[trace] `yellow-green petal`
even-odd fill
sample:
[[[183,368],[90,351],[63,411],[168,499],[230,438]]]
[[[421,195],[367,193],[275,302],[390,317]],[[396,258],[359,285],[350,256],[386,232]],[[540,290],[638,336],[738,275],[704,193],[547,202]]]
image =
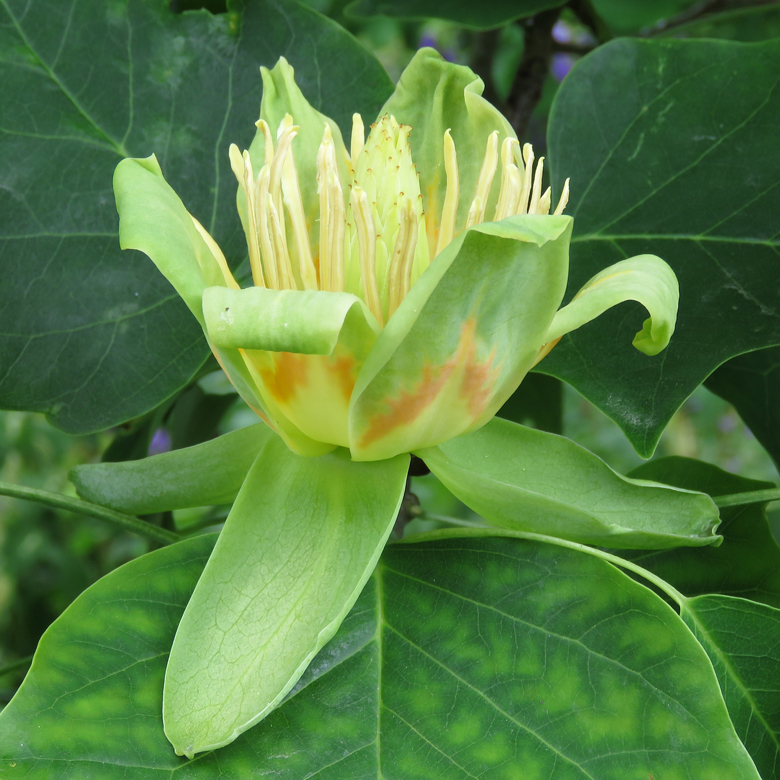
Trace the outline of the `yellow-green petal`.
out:
[[[381,334],[364,365],[354,391],[350,414],[350,449],[355,460],[374,460],[434,445],[479,427],[489,420],[511,394],[534,363],[564,293],[568,270],[568,252],[572,220],[565,216],[515,216],[498,223],[480,224],[455,239],[421,276]]]
[[[126,159],[120,162],[115,171],[113,183],[120,220],[119,230],[120,246],[124,249],[137,249],[147,254],[180,295],[202,325],[201,293],[205,287],[226,284],[219,262],[196,227],[193,219],[178,196],[165,179],[156,157],[152,156],[142,159]]]
[[[295,430],[288,436],[294,441],[298,431],[309,440],[306,447],[295,441],[290,446],[300,454],[322,454],[312,443],[319,443],[326,451],[334,446],[348,446],[348,411],[354,386],[363,364],[377,338],[380,328],[363,302],[355,296],[347,293],[271,290],[260,288],[238,290],[216,287],[205,290],[203,301],[204,313],[209,340],[220,350],[240,350],[253,383],[262,397],[264,405],[284,435],[284,425],[293,425]]]
[[[667,263],[653,255],[641,255],[617,263],[603,270],[586,283],[570,303],[557,313],[546,338],[547,343],[555,342],[565,334],[578,328],[617,304],[631,300],[638,302],[645,307],[650,315],[634,338],[633,345],[646,355],[653,356],[664,350],[674,332],[679,298],[679,290],[677,278]]]
[[[313,108],[295,81],[293,67],[283,56],[271,70],[261,66],[263,86],[260,114],[260,118],[268,124],[275,144],[277,129],[287,113],[291,116],[294,124],[301,128],[292,143],[292,147],[311,245],[315,246],[319,236],[318,221],[319,203],[317,191],[317,152],[322,141],[326,122],[330,128],[342,181],[346,183],[349,166],[349,157],[338,125],[331,119]],[[249,149],[255,175],[265,163],[265,138],[262,132],[258,131]],[[239,187],[239,212],[243,213],[243,196]]]

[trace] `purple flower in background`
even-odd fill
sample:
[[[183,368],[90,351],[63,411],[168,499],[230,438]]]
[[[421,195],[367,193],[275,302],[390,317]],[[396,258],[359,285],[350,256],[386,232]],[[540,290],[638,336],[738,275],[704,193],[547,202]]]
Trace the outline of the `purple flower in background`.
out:
[[[167,452],[171,450],[172,444],[171,437],[167,430],[163,428],[157,428],[154,433],[148,448],[148,455],[150,456]]]
[[[553,55],[551,66],[551,72],[554,78],[559,82],[563,80],[569,72],[579,57],[569,53],[557,53]]]

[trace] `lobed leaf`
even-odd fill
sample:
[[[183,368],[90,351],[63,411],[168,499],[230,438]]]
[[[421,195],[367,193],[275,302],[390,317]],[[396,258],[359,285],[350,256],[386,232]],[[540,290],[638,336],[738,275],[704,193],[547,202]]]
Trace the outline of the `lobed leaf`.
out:
[[[775,152],[780,104],[777,76],[780,65],[780,43],[746,44],[721,41],[623,40],[611,42],[585,57],[564,81],[552,107],[548,136],[555,184],[571,176],[572,197],[567,212],[575,218],[568,298],[600,270],[629,256],[650,252],[669,262],[679,281],[680,301],[676,333],[664,355],[651,358],[636,353],[629,346],[642,321],[639,307],[620,306],[565,338],[538,368],[573,385],[621,426],[641,456],[650,456],[666,424],[690,393],[723,362],[741,353],[780,344],[780,320],[777,215],[780,204],[780,159]]]

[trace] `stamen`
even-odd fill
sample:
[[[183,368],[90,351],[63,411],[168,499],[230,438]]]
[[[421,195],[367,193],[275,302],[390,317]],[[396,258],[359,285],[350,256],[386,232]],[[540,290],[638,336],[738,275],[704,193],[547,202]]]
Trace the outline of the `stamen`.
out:
[[[443,145],[445,169],[447,180],[446,190],[436,250],[435,254],[438,255],[452,240],[455,228],[459,197],[459,179],[456,150],[449,128],[444,133]]]
[[[260,252],[258,240],[258,229],[257,222],[258,208],[255,183],[250,154],[246,150],[243,155],[244,187],[247,204],[247,233],[251,238],[248,242],[248,247],[251,271],[255,286],[264,287],[265,281],[260,256]]]
[[[316,271],[313,261],[299,183],[292,146],[289,151],[284,162],[282,173],[282,183],[283,199],[289,214],[295,240],[300,276],[305,290],[318,290]]]
[[[534,156],[533,149],[531,144],[525,144],[523,148],[523,155],[525,166],[522,188],[518,206],[517,214],[524,214],[528,213],[528,203],[531,191]]]
[[[489,195],[492,182],[498,163],[498,131],[493,131],[488,138],[484,160],[479,174],[474,197],[467,221],[466,228],[483,221],[485,209]]]
[[[402,271],[403,287],[401,297],[402,301],[410,291],[412,284],[412,276],[418,238],[419,227],[418,226],[418,218],[414,215],[411,200],[408,201],[411,213],[410,228],[411,230],[407,245],[407,250]]]
[[[404,297],[405,277],[405,268],[409,255],[413,258],[416,247],[416,235],[413,242],[413,227],[416,223],[413,206],[411,199],[406,198],[399,212],[399,227],[388,271],[388,320],[397,309]]]
[[[528,210],[528,214],[536,214],[540,212],[538,211],[541,191],[544,157],[541,157],[538,162],[536,167],[530,204]]]
[[[548,215],[550,210],[551,202],[551,189],[549,185],[540,198],[537,213],[543,215]]]
[[[329,231],[331,220],[330,212],[332,207],[330,203],[328,173],[328,147],[332,145],[332,135],[329,127],[326,122],[323,139],[318,150],[316,163],[320,213],[319,256],[320,290],[331,290],[330,276],[329,249],[331,241]]]
[[[350,155],[353,168],[357,165],[357,161],[365,143],[365,132],[362,118],[359,113],[354,113],[352,117],[353,122],[352,126]]]
[[[297,290],[297,286],[294,279],[284,229],[283,219],[272,200],[269,196],[268,206],[271,229],[271,235],[273,239],[279,277],[279,289]]]
[[[366,194],[356,182],[352,189],[350,200],[358,238],[362,282],[365,299],[370,310],[377,320],[381,328],[384,326],[384,321],[375,272],[375,230],[370,208]]]
[[[274,155],[274,147],[272,135],[269,127],[264,120],[260,119],[255,123],[257,128],[263,133],[264,139],[264,157],[265,163],[269,165],[272,163]]]
[[[554,211],[554,215],[561,215],[563,212],[568,202],[569,198],[569,192],[570,180],[568,177],[565,181],[558,205]]]
[[[484,205],[480,197],[476,196],[473,200],[468,213],[465,226],[465,230],[482,221],[480,218],[480,214],[484,215]]]
[[[195,217],[190,215],[195,227],[214,256],[219,266],[226,284],[230,289],[239,289],[240,287],[233,276],[229,268],[226,260],[220,248],[214,240]]]
[[[332,154],[331,169],[328,174],[328,197],[332,204],[329,214],[330,221],[329,232],[331,242],[329,255],[331,278],[331,291],[344,291],[344,277],[346,213],[344,198],[335,157],[335,149],[331,147]]]
[[[513,173],[511,169],[518,170],[513,163],[514,153],[513,147],[519,145],[517,140],[508,136],[502,144],[501,154],[502,162],[502,172],[500,190],[494,216],[494,222],[503,219],[511,213],[510,208],[510,201],[513,184]]]
[[[268,288],[273,289],[280,289],[274,245],[268,223],[270,199],[268,187],[270,178],[270,165],[264,165],[259,174],[256,187],[257,197],[257,204],[255,214],[258,226],[259,243],[262,254],[263,264],[268,281]]]

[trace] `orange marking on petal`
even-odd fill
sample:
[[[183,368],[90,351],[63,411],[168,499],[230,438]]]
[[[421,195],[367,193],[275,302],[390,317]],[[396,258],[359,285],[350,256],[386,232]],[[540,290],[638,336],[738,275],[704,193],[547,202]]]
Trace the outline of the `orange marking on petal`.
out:
[[[347,354],[340,357],[333,356],[327,363],[328,368],[334,375],[347,403],[349,402],[355,384],[357,372],[357,365],[356,361],[352,355]]]
[[[308,382],[308,371],[307,356],[285,352],[273,353],[273,369],[260,369],[260,374],[267,390],[279,403],[284,404],[290,401],[300,387],[305,386]]]
[[[469,349],[460,388],[460,396],[464,399],[471,414],[475,420],[482,415],[493,396],[494,386],[500,372],[500,367],[493,367],[493,363],[496,353],[496,346],[486,361],[480,363],[476,358],[476,345],[472,339]]]
[[[407,425],[417,419],[424,410],[434,402],[456,369],[461,368],[464,372],[460,390],[461,395],[466,397],[470,411],[482,404],[486,406],[490,396],[490,388],[485,387],[496,371],[491,369],[493,355],[484,363],[477,363],[476,356],[475,335],[477,323],[476,318],[470,317],[463,325],[458,347],[452,358],[440,366],[427,365],[423,367],[421,380],[411,392],[402,391],[396,399],[386,399],[387,412],[374,416],[365,432],[360,439],[359,446],[365,447],[380,439],[396,428]]]

